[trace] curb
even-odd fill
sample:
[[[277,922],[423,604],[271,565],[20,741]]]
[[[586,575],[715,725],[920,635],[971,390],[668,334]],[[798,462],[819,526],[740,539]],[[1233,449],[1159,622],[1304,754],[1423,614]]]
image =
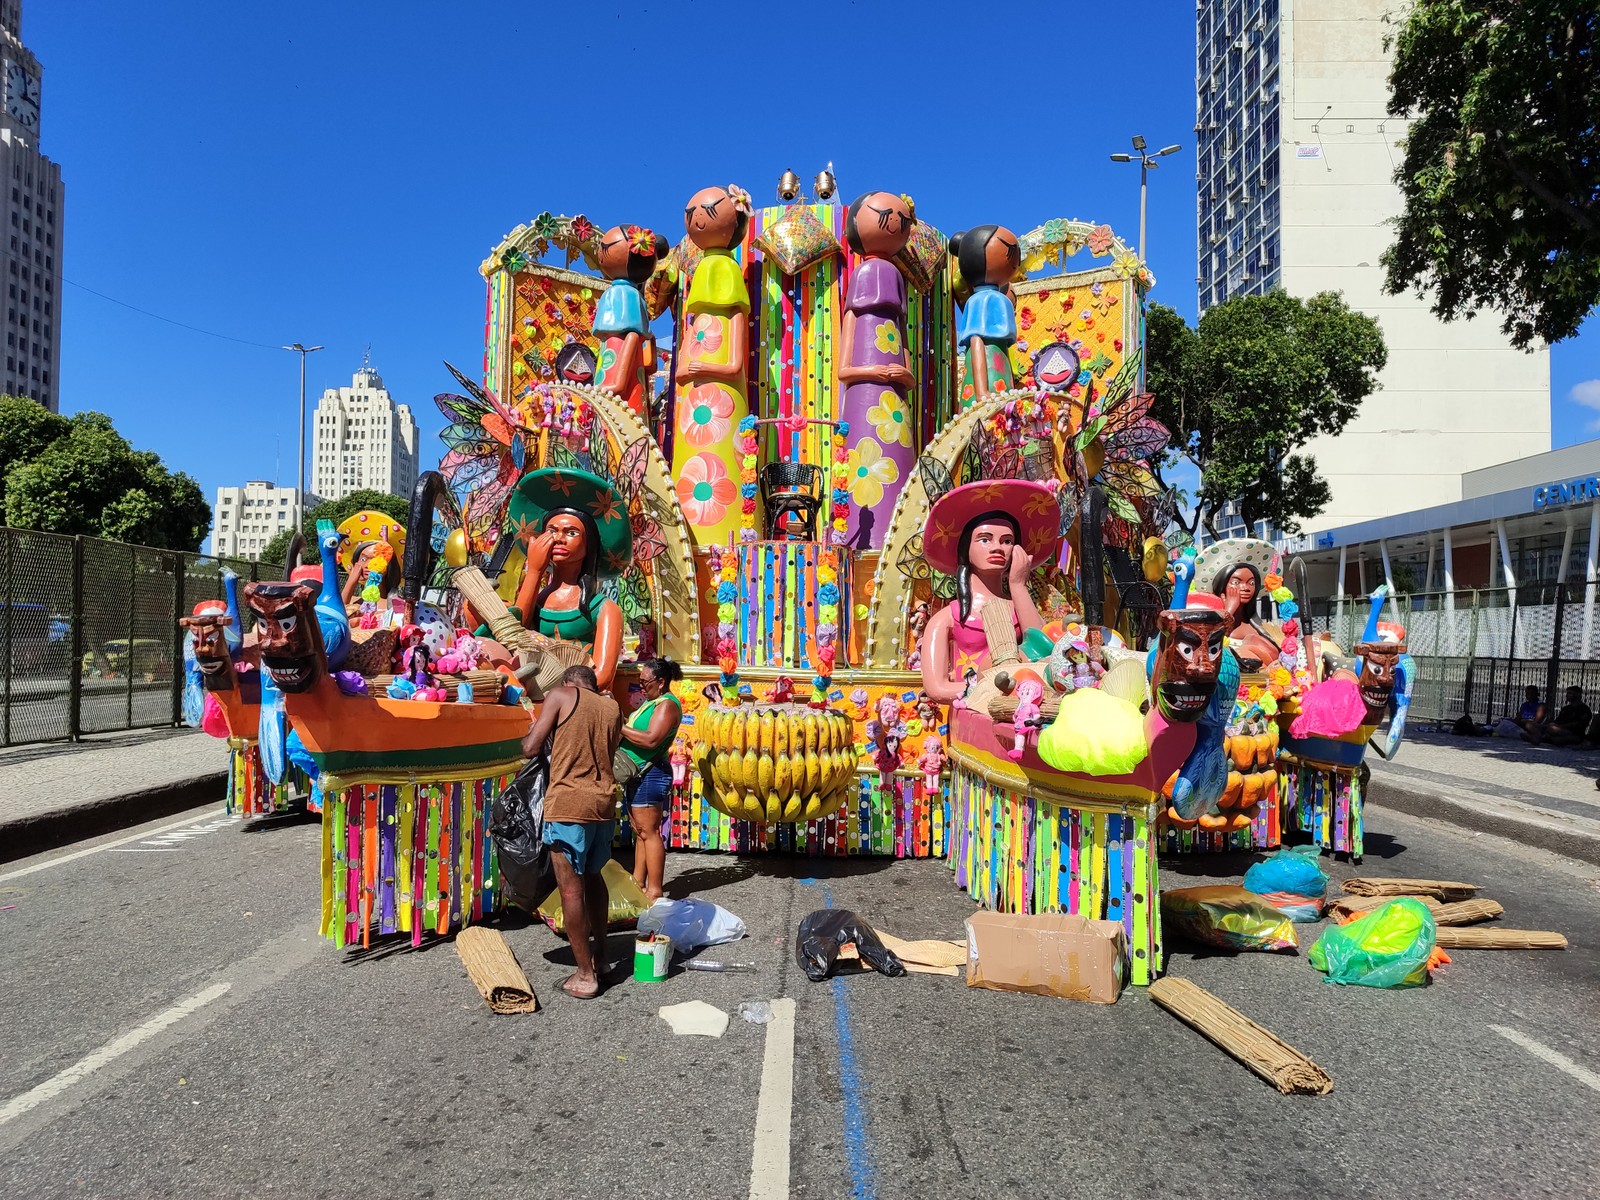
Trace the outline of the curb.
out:
[[[221,770],[179,782],[37,814],[0,824],[0,863],[16,860],[72,843],[213,803],[221,803],[225,790],[228,772]]]
[[[1436,820],[1600,866],[1600,822],[1468,791],[1453,795],[1422,782],[1404,781],[1374,772],[1369,803],[1416,817]]]

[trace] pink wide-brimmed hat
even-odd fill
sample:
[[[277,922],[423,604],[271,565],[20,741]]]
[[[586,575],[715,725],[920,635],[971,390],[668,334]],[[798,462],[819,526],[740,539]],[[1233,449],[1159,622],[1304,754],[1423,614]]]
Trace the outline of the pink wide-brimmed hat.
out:
[[[1060,510],[1053,492],[1044,484],[1032,481],[1009,479],[977,481],[952,489],[931,507],[924,533],[924,554],[930,565],[942,574],[953,575],[957,572],[959,542],[965,528],[973,519],[992,512],[1002,512],[1017,523],[1020,543],[1031,557],[1036,559],[1053,551],[1059,542]]]

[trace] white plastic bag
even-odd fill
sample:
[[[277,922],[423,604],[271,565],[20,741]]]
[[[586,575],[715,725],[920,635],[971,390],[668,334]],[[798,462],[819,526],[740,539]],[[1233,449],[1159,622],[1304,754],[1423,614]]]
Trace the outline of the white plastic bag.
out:
[[[688,954],[699,948],[737,941],[745,936],[746,928],[742,920],[721,906],[699,899],[669,900],[664,898],[656,901],[639,919],[637,928],[640,933],[660,933],[669,938],[675,953]]]

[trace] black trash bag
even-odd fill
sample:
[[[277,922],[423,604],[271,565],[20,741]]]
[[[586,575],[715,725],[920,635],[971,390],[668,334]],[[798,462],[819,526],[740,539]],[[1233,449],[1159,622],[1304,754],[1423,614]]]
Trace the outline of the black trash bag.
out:
[[[531,760],[495,798],[491,807],[489,831],[495,845],[505,899],[532,913],[555,886],[549,851],[544,842],[544,804],[549,775],[548,757],[541,753]]]
[[[849,910],[825,909],[812,912],[799,922],[796,946],[796,960],[812,982],[821,982],[831,975],[840,950],[846,944],[854,944],[862,960],[879,973],[892,977],[905,975],[905,967],[895,954],[885,947],[871,926]]]

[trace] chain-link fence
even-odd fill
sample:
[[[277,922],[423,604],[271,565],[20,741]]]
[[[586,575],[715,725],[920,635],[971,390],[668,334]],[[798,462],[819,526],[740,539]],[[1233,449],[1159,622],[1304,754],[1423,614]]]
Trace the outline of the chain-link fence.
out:
[[[1559,706],[1569,685],[1582,688],[1586,702],[1600,711],[1600,602],[1590,615],[1587,583],[1525,585],[1514,592],[1503,588],[1398,595],[1384,604],[1381,619],[1405,625],[1407,649],[1419,667],[1410,716],[1412,721],[1451,724],[1465,713],[1481,723],[1516,714],[1528,687],[1536,687],[1547,702]],[[1347,652],[1360,639],[1370,608],[1364,597],[1317,600],[1302,607],[1309,629],[1330,635]]]
[[[176,724],[180,718],[182,639],[177,621],[200,600],[223,597],[222,568],[229,565],[244,580],[256,578],[256,564],[93,539],[0,528],[0,746],[76,739],[84,734]]]

